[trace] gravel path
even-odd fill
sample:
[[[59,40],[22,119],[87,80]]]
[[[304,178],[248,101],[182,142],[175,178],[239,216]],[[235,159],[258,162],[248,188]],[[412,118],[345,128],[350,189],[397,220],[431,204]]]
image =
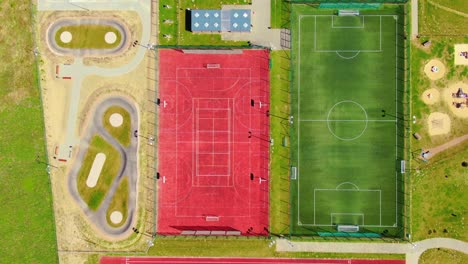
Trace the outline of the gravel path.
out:
[[[431,158],[437,154],[443,151],[453,147],[464,142],[466,140],[468,140],[468,134],[465,134],[465,135],[454,139],[450,141],[436,147],[428,149],[425,151],[430,151],[431,154],[429,158]]]
[[[418,0],[411,0],[411,30],[412,38],[417,38],[415,37],[419,34],[418,27]]]

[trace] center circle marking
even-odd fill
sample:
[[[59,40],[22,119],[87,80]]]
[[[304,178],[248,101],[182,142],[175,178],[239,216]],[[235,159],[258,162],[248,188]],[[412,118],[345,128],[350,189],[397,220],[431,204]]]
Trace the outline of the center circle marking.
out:
[[[339,102],[332,106],[327,115],[327,126],[329,131],[332,135],[340,140],[347,141],[351,141],[356,139],[362,136],[366,130],[368,126],[368,116],[366,111],[363,106],[356,102],[351,100],[345,100]],[[356,105],[364,112],[365,116],[365,126],[361,133],[354,137],[341,137],[336,134],[333,130],[330,124],[333,120],[330,120],[330,116],[333,111],[338,105],[342,104],[344,103],[351,103]],[[345,121],[336,121],[339,122],[347,122]],[[355,121],[358,122],[360,121]]]

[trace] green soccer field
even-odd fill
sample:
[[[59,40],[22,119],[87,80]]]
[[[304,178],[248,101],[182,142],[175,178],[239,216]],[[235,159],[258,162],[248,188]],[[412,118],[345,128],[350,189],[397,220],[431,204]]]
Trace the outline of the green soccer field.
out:
[[[336,230],[336,225],[359,225],[361,230],[397,235],[402,225],[400,217],[401,163],[403,157],[402,118],[402,100],[403,80],[401,53],[399,31],[403,29],[398,20],[404,18],[390,12],[368,11],[357,16],[338,16],[311,8],[302,6],[293,9],[292,37],[293,49],[293,60],[292,113],[294,122],[292,129],[292,159],[291,202],[292,234],[305,234]]]

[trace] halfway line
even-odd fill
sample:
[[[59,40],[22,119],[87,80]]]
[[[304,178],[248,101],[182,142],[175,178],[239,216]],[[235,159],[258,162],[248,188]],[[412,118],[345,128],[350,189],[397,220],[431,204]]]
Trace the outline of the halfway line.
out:
[[[398,120],[348,120],[322,120],[308,119],[305,119],[301,120],[298,121],[302,122],[395,122]]]

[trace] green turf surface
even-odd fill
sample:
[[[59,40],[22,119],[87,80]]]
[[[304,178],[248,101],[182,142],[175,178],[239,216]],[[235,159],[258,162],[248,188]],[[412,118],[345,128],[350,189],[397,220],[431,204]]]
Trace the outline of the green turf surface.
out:
[[[125,147],[127,147],[130,145],[131,135],[131,118],[129,113],[124,108],[117,106],[112,106],[107,109],[104,114],[103,119],[103,125],[105,129]],[[123,118],[123,122],[121,126],[115,127],[111,125],[109,120],[110,116],[115,113],[120,114]]]
[[[97,210],[104,199],[110,187],[120,168],[122,160],[119,152],[103,138],[97,135],[95,135],[90,141],[88,150],[83,159],[83,162],[78,173],[77,181],[78,191],[82,198],[92,210]],[[103,153],[107,156],[101,171],[100,176],[95,187],[90,188],[85,184],[96,156],[99,153]]]
[[[292,113],[294,117],[294,125],[292,129],[292,164],[297,167],[298,179],[291,182],[292,207],[291,216],[292,234],[310,234],[320,230],[334,230],[334,226],[341,224],[359,225],[365,229],[377,232],[387,229],[395,235],[401,227],[398,204],[401,175],[399,161],[403,156],[400,133],[402,107],[401,102],[403,85],[398,57],[402,49],[398,47],[398,31],[402,31],[402,26],[397,23],[397,10],[369,11],[358,17],[344,17],[330,16],[330,11],[323,11],[300,5],[294,5],[292,22],[293,58]]]
[[[120,31],[113,27],[112,26],[104,25],[80,24],[82,25],[77,25],[63,26],[56,32],[55,36],[55,40],[58,46],[63,48],[78,49],[109,49],[114,48],[121,44],[122,37]],[[115,33],[117,38],[115,42],[110,44],[106,43],[105,39],[105,35],[107,32],[111,32]],[[67,31],[72,34],[72,39],[69,43],[65,43],[61,41],[60,37],[62,32]]]
[[[50,180],[46,170],[47,157],[45,147],[44,122],[38,85],[38,76],[32,50],[35,45],[33,41],[30,1],[0,1],[0,8],[2,16],[2,26],[0,26],[0,40],[5,44],[0,45],[0,60],[3,62],[0,67],[0,210],[0,235],[2,243],[0,250],[0,263],[58,263],[53,206]]]

